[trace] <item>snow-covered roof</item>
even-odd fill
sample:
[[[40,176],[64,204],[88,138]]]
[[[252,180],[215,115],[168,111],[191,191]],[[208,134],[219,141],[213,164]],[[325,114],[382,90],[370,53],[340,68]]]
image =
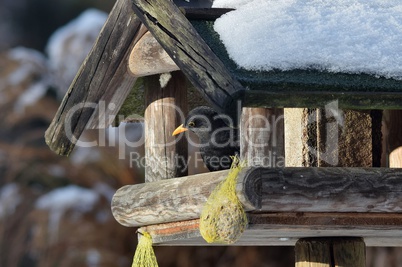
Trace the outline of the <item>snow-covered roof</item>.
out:
[[[214,7],[231,7],[237,10],[227,13],[215,21],[214,28],[218,33],[230,56],[240,67],[252,70],[272,70],[315,69],[331,72],[354,73],[363,73],[402,80],[402,2],[398,0],[333,0],[329,1],[311,0],[215,0]]]

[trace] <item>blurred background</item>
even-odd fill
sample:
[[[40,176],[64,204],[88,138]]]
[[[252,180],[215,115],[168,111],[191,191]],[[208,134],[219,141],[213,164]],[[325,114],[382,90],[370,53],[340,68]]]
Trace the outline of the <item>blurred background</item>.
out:
[[[120,226],[114,219],[110,210],[110,201],[115,191],[124,185],[143,182],[143,170],[131,167],[128,160],[118,158],[117,146],[86,148],[77,148],[69,158],[58,156],[48,149],[43,136],[76,72],[92,46],[115,1],[77,0],[0,0],[0,186],[0,267],[109,266],[130,266],[137,242],[135,229]],[[177,266],[256,266],[283,267],[294,266],[293,247],[155,247],[156,253],[160,267]],[[368,266],[402,266],[399,251],[389,248],[369,248],[368,253]],[[121,126],[127,139],[138,140],[142,135],[142,123],[138,122]],[[99,133],[87,131],[84,137],[93,140]],[[109,128],[106,135],[118,139],[118,135],[111,134],[117,128]],[[143,148],[138,148],[138,153],[143,153]]]

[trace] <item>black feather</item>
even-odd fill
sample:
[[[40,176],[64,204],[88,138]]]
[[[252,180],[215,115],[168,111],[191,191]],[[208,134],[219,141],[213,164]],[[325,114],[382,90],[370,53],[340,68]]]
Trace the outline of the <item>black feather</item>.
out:
[[[231,156],[238,155],[240,151],[239,144],[238,128],[237,128],[233,119],[227,115],[219,114],[212,108],[205,106],[201,106],[190,111],[184,123],[184,127],[193,132],[198,136],[200,143],[200,149],[201,155],[205,164],[210,171],[214,171],[228,169],[230,168],[232,161]]]

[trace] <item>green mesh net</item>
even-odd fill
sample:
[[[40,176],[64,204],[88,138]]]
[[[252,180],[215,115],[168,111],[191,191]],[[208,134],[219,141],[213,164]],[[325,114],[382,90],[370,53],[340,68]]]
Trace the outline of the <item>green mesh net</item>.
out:
[[[208,243],[231,244],[238,240],[246,228],[248,223],[247,216],[243,207],[236,194],[236,186],[238,174],[245,165],[245,163],[240,163],[238,158],[234,156],[232,165],[227,177],[213,191],[209,197],[201,213],[200,222],[200,231],[202,236]]]

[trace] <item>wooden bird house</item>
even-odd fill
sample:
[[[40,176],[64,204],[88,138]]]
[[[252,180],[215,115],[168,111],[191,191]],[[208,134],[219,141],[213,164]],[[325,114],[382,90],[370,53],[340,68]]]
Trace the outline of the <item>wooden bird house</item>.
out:
[[[393,148],[401,146],[400,111],[388,111],[402,108],[402,81],[376,77],[366,74],[332,73],[308,70],[278,71],[249,71],[238,67],[229,57],[212,25],[214,20],[232,9],[194,8],[178,8],[172,1],[158,0],[118,0],[92,49],[75,78],[46,134],[46,143],[58,154],[69,155],[85,128],[108,128],[138,78],[172,71],[172,77],[164,88],[150,79],[145,92],[145,140],[146,160],[150,161],[173,154],[187,157],[187,143],[179,142],[161,147],[159,143],[168,144],[175,140],[170,134],[181,121],[175,110],[159,108],[162,103],[187,110],[187,79],[207,103],[220,112],[230,114],[240,110],[241,157],[249,160],[249,166],[242,170],[238,177],[237,194],[248,215],[250,225],[236,245],[252,245],[271,246],[296,245],[296,259],[300,267],[310,252],[329,267],[333,256],[345,262],[345,266],[363,266],[364,246],[402,246],[402,170],[393,167],[401,167],[401,151],[388,156],[391,164],[381,166],[382,139]],[[146,170],[146,184],[128,185],[118,190],[113,198],[112,210],[117,222],[129,227],[143,227],[158,245],[206,245],[198,230],[200,210],[214,187],[227,176],[228,170],[189,176],[175,161],[167,161],[160,165],[149,166]],[[252,115],[275,120],[276,130],[260,131],[264,126],[260,120],[247,120]],[[265,164],[256,164],[251,160],[264,158],[268,159],[283,157],[283,164],[271,161]],[[336,101],[336,107],[342,115],[332,113],[332,107],[326,108],[331,101]],[[355,249],[355,256],[344,259],[344,250]],[[388,129],[383,138],[381,129],[383,120]],[[321,256],[330,251],[335,254],[328,258]],[[70,112],[78,104],[81,108],[79,112]],[[251,142],[263,142],[261,146],[251,146]],[[98,105],[102,100],[103,108]]]

